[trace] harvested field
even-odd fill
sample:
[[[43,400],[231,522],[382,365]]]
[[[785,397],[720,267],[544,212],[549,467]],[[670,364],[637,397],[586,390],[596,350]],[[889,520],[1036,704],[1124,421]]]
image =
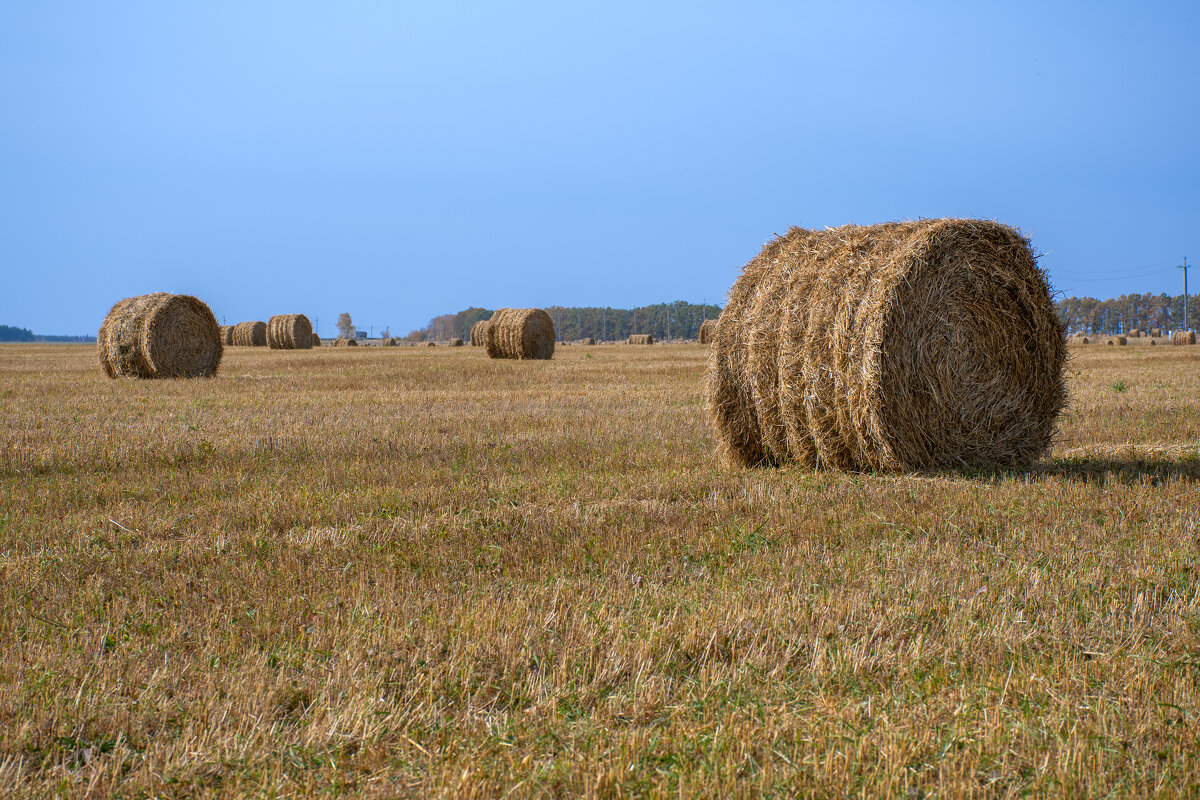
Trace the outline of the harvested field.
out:
[[[1200,783],[1195,710],[1200,707],[1197,564],[1200,560],[1200,350],[1194,347],[1073,349],[1060,434],[1043,463],[1010,471],[951,470],[882,475],[721,467],[703,408],[706,346],[565,348],[550,362],[491,360],[482,351],[362,348],[339,356],[230,348],[215,379],[200,381],[110,381],[96,367],[96,347],[79,345],[0,345],[0,793],[16,797],[618,797],[739,797],[1184,796]]]

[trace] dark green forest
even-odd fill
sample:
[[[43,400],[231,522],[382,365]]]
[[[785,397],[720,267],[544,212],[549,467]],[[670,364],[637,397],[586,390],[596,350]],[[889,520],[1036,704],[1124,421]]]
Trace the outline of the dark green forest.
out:
[[[1184,298],[1182,294],[1173,296],[1162,294],[1135,294],[1104,300],[1088,297],[1078,298],[1072,297],[1059,300],[1056,304],[1060,316],[1070,331],[1101,335],[1123,333],[1132,329],[1161,328],[1165,330],[1188,329],[1196,330],[1200,325],[1200,304],[1195,296],[1189,294],[1186,325],[1184,319]]]
[[[657,339],[695,339],[704,319],[712,319],[719,315],[721,308],[715,304],[701,305],[676,301],[669,304],[659,304],[631,309],[551,306],[544,308],[554,321],[556,334],[560,341],[569,341],[589,337],[599,340],[623,340],[633,333],[650,333]],[[490,318],[494,310],[472,307],[456,313],[435,317],[426,327],[410,332],[406,338],[412,341],[439,340],[458,338],[468,339],[470,328],[478,321]]]
[[[39,335],[28,329],[5,325],[0,325],[0,342],[95,342],[95,336]]]

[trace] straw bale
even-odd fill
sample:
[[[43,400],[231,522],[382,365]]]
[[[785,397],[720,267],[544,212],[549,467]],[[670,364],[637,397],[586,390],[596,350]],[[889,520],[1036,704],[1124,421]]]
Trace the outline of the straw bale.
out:
[[[333,340],[333,346],[338,347],[355,347],[359,346],[357,341],[355,338],[339,337]]]
[[[314,348],[319,348],[321,345],[321,341],[320,336],[313,332],[311,339],[312,344],[310,345]]]
[[[710,344],[713,340],[713,336],[716,325],[716,319],[705,320],[700,327],[698,339],[700,344]]]
[[[108,377],[170,378],[211,377],[217,371],[223,352],[220,327],[209,307],[194,296],[156,293],[121,300],[111,308],[98,331],[97,342],[100,362]]]
[[[265,322],[259,321],[247,321],[239,323],[234,327],[233,336],[233,345],[238,346],[252,346],[259,347],[267,345],[267,326]]]
[[[596,341],[594,337],[584,337],[579,343],[586,346],[596,346]]]
[[[649,334],[631,334],[627,340],[627,344],[632,345],[653,345],[655,342],[653,336]]]
[[[381,346],[390,347],[394,347],[398,346],[398,340],[394,337],[389,337],[381,341]]]
[[[453,347],[460,347],[464,346],[464,341],[460,338],[455,338],[449,341],[448,346]]]
[[[486,346],[485,338],[489,320],[480,320],[473,325],[470,331],[469,338],[471,346]]]
[[[551,359],[554,353],[556,337],[553,322],[548,313],[541,309],[531,308],[522,309],[504,308],[496,311],[489,322],[485,335],[485,347],[490,358],[505,359]]]
[[[1112,346],[1127,346],[1128,342],[1127,337],[1118,335],[1109,338],[1107,341],[1107,345]]]
[[[1161,328],[1152,328],[1150,331],[1150,335],[1155,338],[1158,338],[1162,336],[1162,332]]]
[[[426,342],[426,346],[429,347],[436,347],[437,345],[436,341],[431,340]]]
[[[221,325],[219,328],[219,334],[223,346],[232,346],[233,342],[233,334],[234,326],[230,325]]]
[[[1172,345],[1196,345],[1196,334],[1192,331],[1175,331],[1172,336]]]
[[[310,322],[304,314],[285,314],[271,316],[267,326],[267,344],[270,349],[312,349],[312,327]]]
[[[743,270],[716,325],[708,372],[708,403],[723,453],[732,463],[748,465],[798,462],[807,466],[863,470],[909,470],[955,465],[1009,465],[1030,462],[1048,450],[1066,395],[1063,374],[1066,336],[1028,242],[1016,230],[990,221],[943,219],[811,231],[794,228],[771,242]]]
[[[1141,338],[1143,333],[1138,329],[1130,329],[1127,333],[1128,338]]]

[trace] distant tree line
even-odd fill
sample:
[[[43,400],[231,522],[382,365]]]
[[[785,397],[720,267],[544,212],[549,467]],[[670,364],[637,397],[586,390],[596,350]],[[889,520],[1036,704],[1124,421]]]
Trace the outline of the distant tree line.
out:
[[[675,338],[696,339],[703,320],[716,318],[721,312],[720,306],[709,304],[693,304],[681,301],[628,309],[617,309],[609,307],[569,307],[551,306],[544,308],[554,321],[556,334],[560,340],[568,341],[590,337],[600,340],[622,340],[635,333],[649,333],[657,339]],[[434,317],[426,327],[412,331],[405,338],[411,341],[442,340],[458,338],[468,339],[471,327],[477,322],[491,318],[492,309],[472,307],[456,313]]]
[[[28,329],[5,325],[0,325],[0,342],[96,342],[95,336],[47,335],[38,335]]]
[[[1060,299],[1056,304],[1060,317],[1071,332],[1079,332],[1100,335],[1118,334],[1133,329],[1161,328],[1165,330],[1200,328],[1200,303],[1195,295],[1188,294],[1188,321],[1183,318],[1183,295],[1151,294],[1134,294],[1122,295],[1117,298],[1102,300],[1090,297]]]

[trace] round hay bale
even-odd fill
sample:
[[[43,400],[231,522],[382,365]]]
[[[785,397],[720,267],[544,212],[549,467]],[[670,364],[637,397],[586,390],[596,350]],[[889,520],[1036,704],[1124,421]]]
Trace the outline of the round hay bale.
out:
[[[1139,329],[1130,329],[1127,333],[1128,338],[1141,338],[1142,334]]]
[[[453,347],[460,347],[464,346],[464,341],[460,338],[455,338],[449,341],[448,346]]]
[[[472,327],[469,334],[470,346],[486,346],[485,338],[489,320],[479,320]]]
[[[552,319],[544,310],[532,308],[523,309],[505,308],[496,311],[489,322],[485,336],[485,347],[490,358],[507,359],[551,359],[554,353],[556,336]]]
[[[631,334],[627,340],[627,344],[632,345],[653,345],[655,342],[653,336],[649,334]]]
[[[311,339],[311,346],[314,348],[319,348],[321,345],[321,340],[319,336],[315,333],[313,333]]]
[[[99,330],[97,340],[100,362],[108,377],[171,378],[211,377],[217,371],[223,352],[220,328],[210,308],[194,296],[155,293],[121,300],[110,309]]]
[[[713,340],[713,336],[716,325],[716,320],[705,320],[700,327],[698,339],[700,344],[710,344]]]
[[[1088,337],[1085,336],[1080,338],[1082,339],[1080,340],[1082,344],[1088,344],[1090,341]]]
[[[390,337],[382,340],[381,345],[387,347],[394,347],[398,346],[397,338]]]
[[[1186,345],[1196,345],[1196,334],[1192,331],[1176,331],[1172,336],[1172,344],[1177,346]]]
[[[233,345],[238,346],[252,346],[259,347],[267,345],[267,324],[261,321],[249,321],[239,323],[234,327],[233,336]]]
[[[233,342],[233,334],[234,326],[230,325],[220,325],[219,330],[220,338],[223,346],[232,346]]]
[[[355,338],[339,337],[332,341],[334,347],[357,347],[358,343]]]
[[[1151,339],[1149,343],[1151,347],[1152,346],[1156,346],[1157,344],[1157,342],[1155,340]]]
[[[436,341],[430,340],[425,343],[427,347],[436,347],[437,345]]]
[[[304,314],[273,315],[268,321],[267,330],[267,344],[270,349],[312,349],[312,329],[310,321]]]
[[[1107,344],[1110,346],[1116,345],[1117,346],[1127,346],[1128,342],[1126,337],[1118,335],[1112,337],[1108,339]]]
[[[799,462],[808,466],[863,470],[908,470],[957,465],[1008,465],[1030,462],[1048,450],[1066,397],[1063,370],[1066,354],[1066,336],[1027,240],[1010,227],[987,221],[943,219],[813,231],[793,228],[767,245],[740,276],[718,321],[708,367],[708,403],[723,453],[731,462],[747,465]]]
[[[591,337],[586,337],[580,340],[580,344],[586,346],[595,346],[596,342],[595,338]]]
[[[1152,328],[1150,331],[1150,335],[1155,338],[1158,338],[1162,336],[1162,332],[1161,328]]]

